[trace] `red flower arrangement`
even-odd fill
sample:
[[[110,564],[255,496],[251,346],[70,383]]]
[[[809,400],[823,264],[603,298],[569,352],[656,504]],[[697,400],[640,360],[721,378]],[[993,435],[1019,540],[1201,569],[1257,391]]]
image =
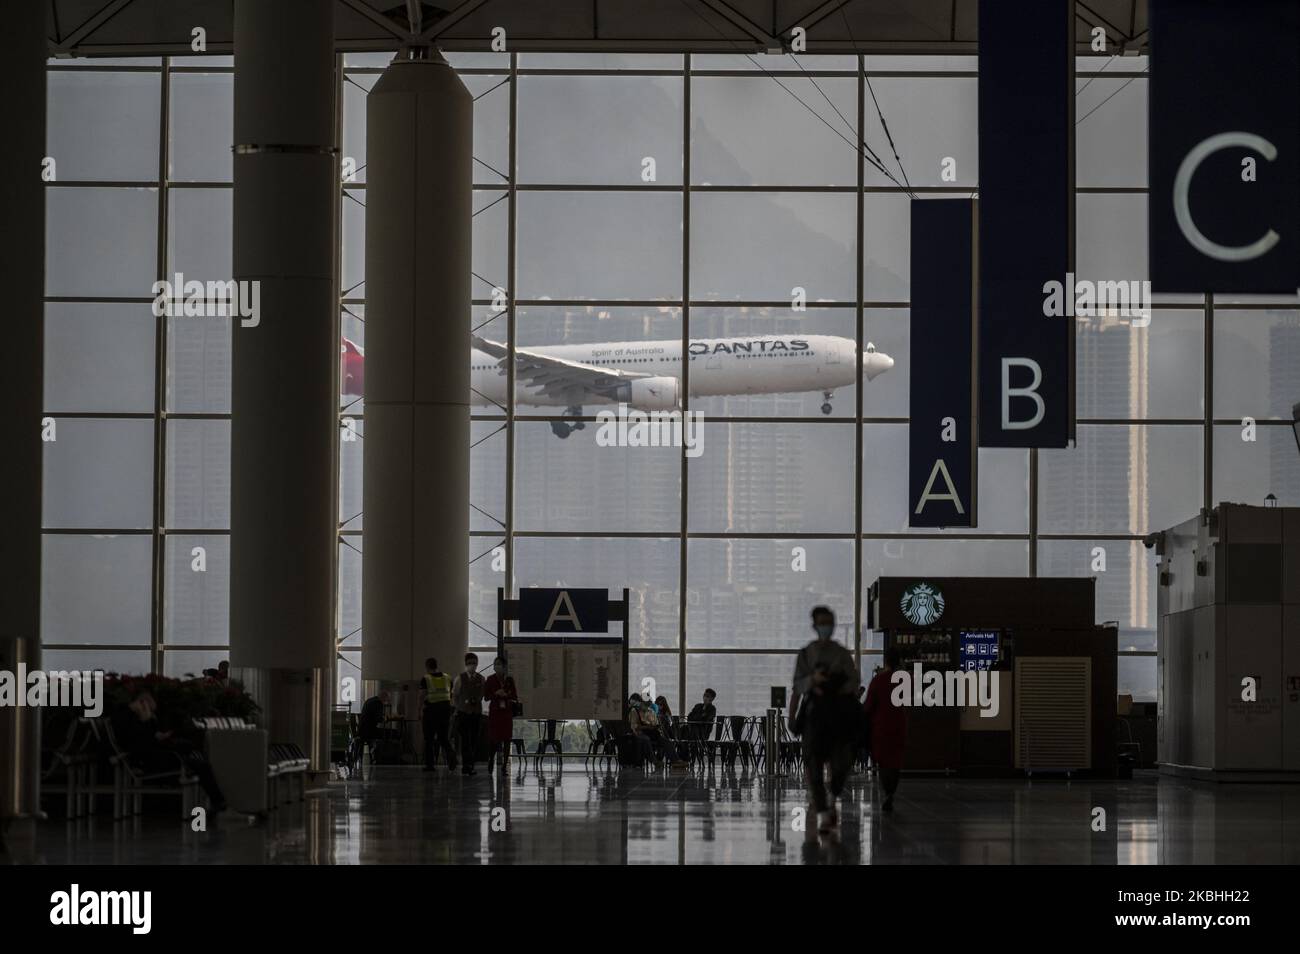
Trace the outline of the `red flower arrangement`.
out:
[[[158,703],[160,721],[164,722],[163,728],[185,733],[192,731],[193,719],[216,717],[239,718],[252,722],[259,711],[258,705],[239,683],[232,680],[224,682],[207,677],[179,679],[152,673],[141,676],[134,676],[104,673],[105,710],[126,706],[139,691],[148,690]]]

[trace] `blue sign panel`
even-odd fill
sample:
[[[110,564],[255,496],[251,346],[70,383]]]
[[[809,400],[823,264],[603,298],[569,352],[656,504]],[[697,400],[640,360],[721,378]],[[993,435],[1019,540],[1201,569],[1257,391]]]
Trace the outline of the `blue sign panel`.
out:
[[[1073,245],[1074,3],[1069,0],[1000,0],[979,3],[979,279],[980,283],[978,421],[980,447],[1065,447],[1074,436],[1074,319],[1044,314],[1045,283],[1066,281],[1072,271]]]
[[[911,201],[911,297],[910,320],[913,355],[924,355],[924,365],[914,366],[910,379],[909,490],[908,526],[913,527],[976,527],[977,464],[973,382],[974,342],[976,314],[975,259],[976,232],[975,201],[968,199],[918,199]]]
[[[1293,0],[1252,0],[1241,4],[1218,0],[1150,0],[1152,63],[1149,94],[1149,255],[1152,292],[1294,293],[1300,285],[1300,5]]]
[[[603,633],[608,631],[608,592],[603,589],[581,588],[568,589],[550,588],[527,588],[519,591],[519,632],[532,632],[582,634]]]

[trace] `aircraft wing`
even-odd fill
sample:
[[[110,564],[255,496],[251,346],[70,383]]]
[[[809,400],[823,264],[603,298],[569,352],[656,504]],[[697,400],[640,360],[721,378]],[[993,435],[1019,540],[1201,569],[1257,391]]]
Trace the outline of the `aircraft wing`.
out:
[[[654,376],[647,374],[603,368],[515,347],[516,383],[541,391],[541,395],[567,405],[577,406],[597,398],[604,400],[618,400],[620,387],[630,380]],[[472,346],[499,360],[499,365],[504,372],[510,351],[504,344],[472,335]]]

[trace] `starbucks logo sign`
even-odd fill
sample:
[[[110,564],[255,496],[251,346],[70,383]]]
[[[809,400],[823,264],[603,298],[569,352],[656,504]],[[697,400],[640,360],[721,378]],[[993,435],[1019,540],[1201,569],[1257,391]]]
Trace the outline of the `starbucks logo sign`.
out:
[[[915,625],[922,626],[931,625],[938,621],[944,612],[945,602],[942,592],[936,585],[922,582],[907,587],[902,594],[900,605],[901,610],[906,619]]]

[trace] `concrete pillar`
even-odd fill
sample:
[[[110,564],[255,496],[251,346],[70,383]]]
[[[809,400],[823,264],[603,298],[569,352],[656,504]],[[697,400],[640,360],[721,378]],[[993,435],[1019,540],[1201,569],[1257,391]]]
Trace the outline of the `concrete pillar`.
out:
[[[469,324],[471,313],[472,96],[436,50],[403,50],[373,87],[367,101],[366,275],[366,373],[363,511],[363,680],[406,680],[423,673],[425,657],[435,656],[445,671],[456,671],[467,644],[469,457]]]
[[[6,94],[5,147],[13,173],[0,178],[0,247],[0,287],[5,288],[5,350],[11,357],[5,372],[6,417],[13,425],[5,440],[4,464],[0,467],[0,498],[6,506],[5,530],[0,535],[0,669],[15,671],[19,663],[40,667],[40,597],[42,485],[43,341],[45,218],[41,162],[46,147],[45,5],[28,3],[6,10],[0,50],[0,87]],[[30,819],[39,809],[39,721],[31,708],[0,709],[0,836],[13,844],[16,819]]]
[[[233,319],[231,487],[231,664],[255,685],[274,740],[298,741],[320,761],[334,656],[339,338],[338,295],[334,266],[339,165],[334,144],[334,0],[236,0],[234,5],[233,278],[260,283],[260,315]]]

